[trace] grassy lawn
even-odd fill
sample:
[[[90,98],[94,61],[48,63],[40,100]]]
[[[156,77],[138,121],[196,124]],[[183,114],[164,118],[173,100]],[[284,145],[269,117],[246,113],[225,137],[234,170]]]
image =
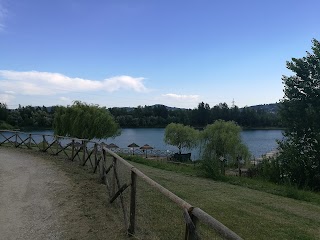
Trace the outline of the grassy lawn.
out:
[[[320,239],[320,204],[292,199],[257,190],[235,185],[192,176],[188,176],[180,173],[158,169],[138,163],[132,163],[147,175],[156,181],[193,205],[201,208],[224,224],[245,239]],[[149,209],[160,211],[157,215],[158,217],[157,221],[165,221],[158,227],[166,225],[169,229],[167,214],[176,213],[182,220],[182,214],[179,209],[175,209],[171,203],[164,200],[157,194],[148,194],[144,198],[143,193],[139,202],[144,202],[143,206]],[[171,220],[175,217],[171,216],[170,218],[171,225],[179,227],[178,220]],[[152,218],[154,213],[151,211],[148,216]],[[162,235],[163,239],[170,239],[170,237]],[[161,230],[156,230],[161,232],[163,234]]]

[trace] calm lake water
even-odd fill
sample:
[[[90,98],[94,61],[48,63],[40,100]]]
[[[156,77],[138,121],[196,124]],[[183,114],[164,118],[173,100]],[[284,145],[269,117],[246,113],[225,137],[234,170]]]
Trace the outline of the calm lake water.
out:
[[[163,141],[164,137],[164,128],[126,128],[122,130],[120,136],[114,138],[102,139],[101,141],[109,144],[113,143],[117,145],[121,148],[127,148],[128,145],[134,142],[140,146],[142,146],[147,143],[155,149],[162,150],[168,150],[171,152],[176,152],[179,150],[174,146],[168,145]],[[257,158],[277,148],[277,144],[276,140],[280,140],[283,138],[282,134],[282,130],[245,130],[241,132],[241,137],[244,143],[248,146],[249,150],[254,157]],[[199,151],[197,150],[193,150],[191,159],[198,159]],[[51,135],[54,133],[51,131],[31,132],[34,134],[46,134]],[[185,152],[190,152],[189,150],[185,150]]]
[[[157,149],[169,150],[177,152],[177,148],[173,146],[165,144],[163,140],[164,138],[164,129],[160,128],[148,128],[146,129],[123,129],[121,135],[113,139],[112,138],[108,139],[108,143],[112,142],[116,144],[120,147],[127,147],[130,143],[134,142],[140,146],[147,144]],[[282,135],[282,130],[246,130],[241,132],[241,137],[243,141],[248,147],[252,155],[256,158],[273,150],[277,148],[276,140],[281,140],[283,136]],[[197,158],[198,151],[192,151],[192,160]]]
[[[101,140],[109,144],[114,143],[121,148],[126,148],[130,143],[134,142],[140,146],[148,144],[156,149],[164,150],[168,150],[172,151],[177,152],[177,148],[173,146],[165,144],[163,140],[164,138],[164,128],[127,128],[122,130],[121,135],[114,138],[103,139]],[[280,140],[283,138],[282,134],[282,130],[245,130],[241,132],[241,136],[243,141],[248,147],[252,155],[256,158],[273,150],[276,149],[277,145],[276,140]],[[192,154],[192,159],[198,159],[198,151],[193,149]],[[48,134],[53,134],[53,131],[43,131],[39,132],[33,132],[31,133]],[[189,153],[191,151],[185,150]]]

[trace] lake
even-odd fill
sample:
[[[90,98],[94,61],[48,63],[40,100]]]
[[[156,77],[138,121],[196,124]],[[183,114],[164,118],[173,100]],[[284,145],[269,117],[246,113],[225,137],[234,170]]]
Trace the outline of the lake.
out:
[[[101,140],[109,144],[114,143],[121,148],[127,148],[128,145],[134,142],[140,146],[148,144],[156,149],[163,150],[167,150],[175,152],[179,151],[176,147],[169,145],[165,144],[163,140],[164,138],[164,128],[127,128],[122,130],[121,135],[114,138],[103,139]],[[249,150],[254,157],[257,158],[277,148],[276,140],[280,140],[283,138],[282,134],[283,130],[243,130],[241,133],[241,137],[244,143],[248,146]],[[198,159],[198,151],[193,149],[192,154],[192,159]],[[53,131],[43,131],[39,132],[33,132],[31,133],[44,134],[53,134]],[[185,151],[190,152],[189,149]]]

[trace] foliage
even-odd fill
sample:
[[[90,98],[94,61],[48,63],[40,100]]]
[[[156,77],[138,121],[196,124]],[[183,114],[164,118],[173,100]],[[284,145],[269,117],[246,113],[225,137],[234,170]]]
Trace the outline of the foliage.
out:
[[[278,158],[263,158],[261,162],[255,166],[252,166],[248,169],[250,177],[254,177],[253,176],[265,179],[265,180],[270,181],[276,183],[283,183],[283,176],[281,167],[280,162]]]
[[[119,126],[115,121],[113,117],[105,107],[100,107],[97,105],[90,105],[83,103],[79,101],[75,101],[72,106],[64,107],[61,106],[56,108],[54,120],[54,133],[57,135],[68,136],[80,138],[85,139],[91,139],[96,138],[100,139],[115,136],[119,133]]]
[[[221,119],[227,121],[235,121],[241,126],[254,128],[267,127],[281,127],[277,112],[266,112],[262,106],[254,108],[250,107],[245,107],[241,109],[236,106],[229,107],[226,103],[221,103],[211,108],[209,104],[202,102],[199,103],[197,108],[193,109],[189,109],[169,108],[163,105],[145,106],[139,106],[135,108],[110,108],[109,110],[119,123],[121,127],[164,127],[172,122],[197,127],[204,127],[208,124],[212,124],[216,120]]]
[[[145,107],[139,106],[135,108],[109,108],[109,110],[121,127],[135,127],[139,128],[144,127],[164,127],[171,123],[180,123],[182,124],[201,128],[219,119],[228,121],[231,120],[236,122],[241,126],[253,128],[268,127],[279,127],[281,126],[276,112],[268,112],[263,109],[267,106],[247,107],[241,109],[236,106],[229,107],[226,103],[221,103],[211,108],[209,104],[201,102],[196,109],[190,109],[170,108],[163,105],[143,106]],[[20,129],[45,129],[52,128],[55,107],[39,107],[27,106],[14,109],[7,109],[5,103],[0,103],[0,119]]]
[[[7,123],[1,120],[0,121],[0,129],[3,130],[13,130],[14,128],[14,127]]]
[[[8,116],[8,112],[7,105],[5,103],[1,103],[0,101],[0,121],[6,121]]]
[[[43,106],[44,107],[34,107],[30,106],[22,107],[20,105],[18,109],[11,110],[8,112],[8,116],[6,122],[16,128],[43,128],[52,128],[53,116],[54,110],[52,107],[50,112],[48,112],[47,108]]]
[[[227,122],[221,120],[217,120],[214,124],[208,125],[204,130],[201,135],[201,152],[203,163],[203,167],[209,176],[216,178],[220,175],[220,173],[224,174],[224,160],[226,160],[232,164],[236,164],[237,157],[240,157],[244,160],[248,160],[250,156],[249,152],[247,148],[242,142],[240,135],[241,129],[238,125],[231,121]],[[221,170],[219,170],[221,165]]]
[[[289,180],[293,184],[303,187],[307,186],[311,188],[320,190],[320,99],[320,43],[314,39],[312,49],[312,53],[307,52],[307,56],[300,58],[292,58],[293,61],[287,62],[287,67],[295,74],[291,76],[283,76],[284,90],[284,97],[282,101],[282,106],[280,112],[283,123],[286,128],[284,141],[280,142],[280,148],[281,152],[280,159],[284,174]]]
[[[191,127],[182,125],[182,124],[171,123],[165,128],[165,132],[164,139],[165,143],[175,146],[177,146],[179,150],[179,154],[181,154],[181,152],[182,148],[191,149],[196,146],[196,145],[198,141],[198,131]]]

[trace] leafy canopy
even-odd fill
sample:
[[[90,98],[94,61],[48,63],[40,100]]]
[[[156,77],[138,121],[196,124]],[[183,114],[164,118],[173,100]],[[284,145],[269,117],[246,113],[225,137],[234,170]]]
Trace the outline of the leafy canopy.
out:
[[[203,162],[203,166],[205,170],[210,176],[214,177],[220,174],[219,171],[221,160],[227,160],[232,163],[235,163],[236,159],[238,156],[245,160],[249,159],[250,155],[248,148],[242,142],[240,134],[242,128],[234,122],[230,121],[217,120],[214,124],[207,125],[203,132],[201,134],[201,153]]]
[[[303,187],[307,186],[314,189],[320,189],[320,74],[320,42],[314,39],[312,40],[312,52],[301,58],[292,58],[292,61],[287,62],[287,68],[295,74],[291,76],[283,76],[284,92],[284,97],[282,101],[282,106],[280,112],[283,123],[286,128],[285,135],[285,140],[280,143],[281,156],[280,156],[283,169],[283,175],[288,177],[291,183]]]
[[[191,149],[196,146],[198,138],[198,131],[193,128],[189,126],[185,126],[181,124],[174,123],[170,123],[165,129],[165,134],[164,139],[165,143],[175,146],[177,146],[179,150],[180,155],[181,153],[181,149],[184,148]]]
[[[115,121],[113,117],[105,107],[100,107],[97,105],[90,105],[83,103],[79,101],[75,101],[72,106],[64,107],[60,106],[56,108],[55,113],[53,126],[54,128],[54,132],[56,135],[69,136],[84,139],[91,139],[96,138],[100,139],[114,136],[118,135],[119,131],[119,126]]]

